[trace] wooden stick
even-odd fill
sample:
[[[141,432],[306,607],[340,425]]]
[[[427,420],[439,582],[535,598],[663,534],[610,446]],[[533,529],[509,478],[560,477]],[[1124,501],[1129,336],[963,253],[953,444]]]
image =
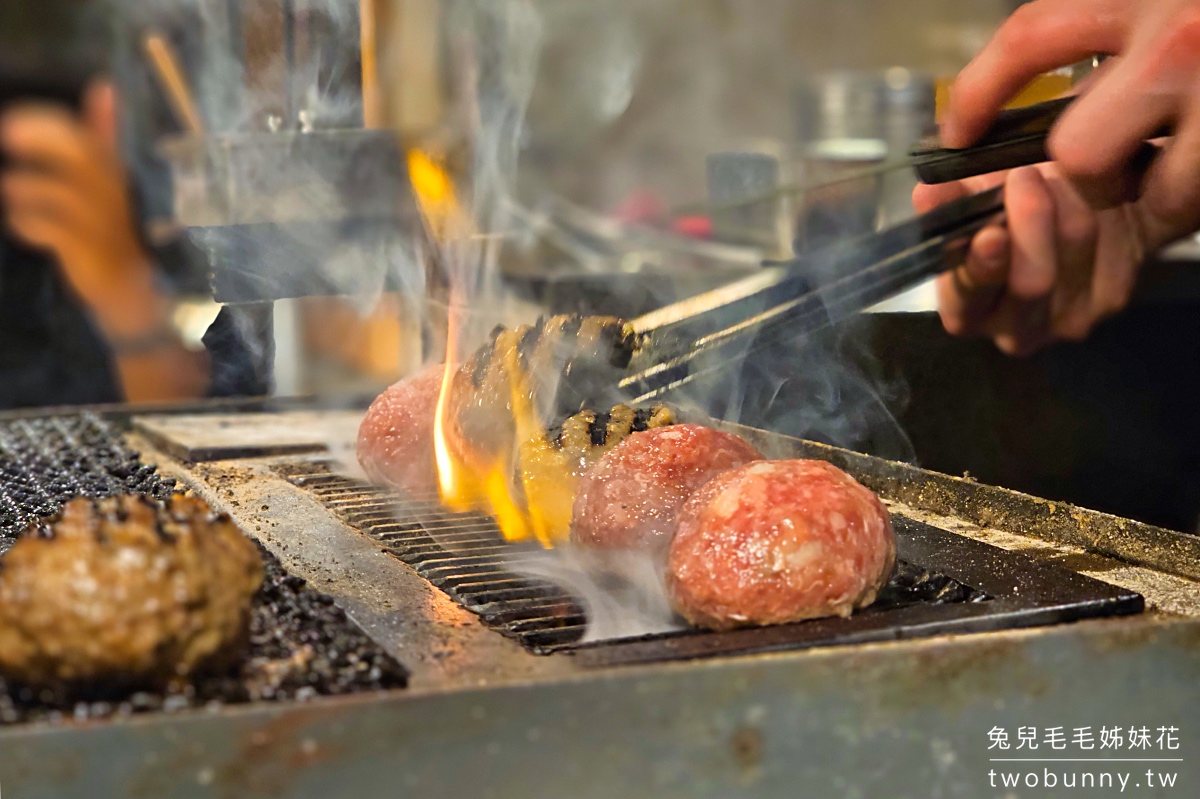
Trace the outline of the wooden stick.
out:
[[[187,132],[194,135],[204,135],[205,127],[186,77],[171,46],[162,35],[148,32],[143,43],[144,51],[176,117]]]
[[[377,0],[360,0],[360,19],[363,123],[365,129],[380,129],[383,125],[382,97],[379,90]]]

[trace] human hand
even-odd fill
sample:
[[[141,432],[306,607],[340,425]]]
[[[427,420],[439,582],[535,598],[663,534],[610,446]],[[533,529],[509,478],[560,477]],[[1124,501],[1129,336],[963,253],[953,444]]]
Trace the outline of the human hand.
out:
[[[1006,223],[989,225],[974,236],[963,265],[937,279],[939,311],[946,330],[955,335],[982,335],[991,338],[1001,350],[1016,357],[1030,354],[1054,339],[1081,340],[1103,319],[1126,306],[1147,248],[1145,209],[1133,204],[1102,210],[1093,209],[1053,162],[936,186],[917,186],[913,201],[920,212],[960,197],[1004,184]]]
[[[956,80],[942,127],[943,142],[950,147],[967,147],[984,133],[1006,102],[1037,75],[1099,53],[1115,54],[1090,77],[1052,131],[1047,147],[1054,163],[942,186],[918,186],[913,203],[922,211],[957,197],[1005,183],[1007,227],[992,225],[975,236],[964,265],[938,282],[940,309],[946,328],[955,333],[988,335],[1006,352],[1026,355],[1054,338],[1081,339],[1101,320],[1125,305],[1145,256],[1200,227],[1200,0],[1037,0],[1019,8]],[[1140,183],[1137,200],[1129,203],[1131,165],[1146,139],[1166,127],[1175,132]]]
[[[117,139],[116,103],[111,85],[94,84],[85,95],[82,115],[77,116],[58,106],[29,104],[11,109],[0,120],[0,142],[9,165],[0,181],[0,200],[9,229],[21,241],[54,254],[72,288],[92,312],[103,331],[111,337],[133,339],[162,329],[163,304],[154,289],[151,261],[140,240]]]
[[[948,147],[967,147],[984,133],[1005,103],[1038,74],[1099,54],[1115,55],[1096,70],[1051,132],[1047,149],[1063,175],[1094,208],[1109,208],[1127,202],[1130,165],[1147,138],[1167,127],[1175,133],[1139,188],[1151,223],[1149,243],[1160,245],[1200,227],[1200,0],[1036,0],[1019,8],[954,82],[942,127],[942,139]]]

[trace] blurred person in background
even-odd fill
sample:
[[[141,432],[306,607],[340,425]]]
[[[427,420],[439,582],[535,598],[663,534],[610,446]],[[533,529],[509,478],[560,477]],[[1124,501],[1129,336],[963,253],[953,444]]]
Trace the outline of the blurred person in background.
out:
[[[0,203],[6,232],[0,242],[0,407],[10,407],[127,401],[146,402],[195,398],[204,393],[209,378],[205,355],[185,349],[171,322],[172,300],[161,291],[153,256],[142,237],[118,143],[116,98],[111,84],[94,80],[84,92],[79,110],[37,99],[15,101],[0,112],[0,146],[4,167],[0,180]]]
[[[956,80],[942,127],[943,140],[950,147],[967,147],[983,134],[1004,105],[1037,75],[1101,54],[1112,55],[1080,89],[1080,96],[1053,129],[1048,148],[1054,162],[939,186],[918,186],[913,199],[919,211],[1004,183],[1007,224],[989,226],[976,235],[964,265],[938,279],[939,307],[945,327],[950,333],[991,337],[1002,350],[1014,355],[1030,354],[1053,340],[1083,340],[1100,321],[1126,307],[1144,261],[1162,247],[1200,229],[1200,0],[1036,0],[1019,8]],[[1144,141],[1167,124],[1175,133],[1139,187],[1132,187],[1130,161]]]
[[[136,58],[114,59],[119,6],[104,0],[4,0],[0,5],[0,409],[36,406],[183,400],[203,396],[261,396],[271,392],[273,348],[270,304],[221,311],[203,338],[203,350],[185,348],[173,322],[177,294],[211,300],[207,261],[180,236],[148,244],[146,220],[171,217],[169,172],[152,148],[160,136],[178,131],[145,64]],[[111,62],[134,90],[133,109],[121,109],[122,101],[105,75]],[[189,22],[182,5],[170,8],[166,21],[185,31]]]

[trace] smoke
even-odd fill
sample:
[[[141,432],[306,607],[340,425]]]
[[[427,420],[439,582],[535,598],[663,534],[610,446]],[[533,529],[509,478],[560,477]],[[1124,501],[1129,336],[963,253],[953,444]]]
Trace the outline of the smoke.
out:
[[[621,288],[577,290],[570,301],[590,313],[629,313],[710,288],[747,269],[745,249],[682,241],[668,230],[636,230],[607,214],[635,190],[650,190],[664,206],[703,196],[706,155],[744,146],[754,136],[789,142],[796,137],[788,95],[788,69],[772,60],[787,48],[752,45],[755,30],[740,13],[696,13],[685,3],[450,0],[442,4],[439,31],[446,107],[437,127],[420,140],[398,145],[395,133],[356,130],[363,109],[357,83],[358,3],[350,0],[294,0],[297,24],[283,29],[267,2],[124,0],[132,25],[125,42],[130,62],[138,62],[138,35],[148,27],[167,31],[189,71],[210,135],[174,154],[176,210],[213,266],[220,300],[245,302],[311,294],[343,294],[366,314],[385,290],[401,290],[425,327],[424,360],[443,359],[448,320],[461,324],[455,361],[469,355],[494,325],[530,323],[545,310],[535,290],[514,291],[501,274],[520,266],[539,276],[554,272],[624,277]],[[750,343],[672,399],[722,419],[900,458],[912,454],[890,412],[905,396],[871,361],[865,335],[857,327],[806,340],[775,343],[748,356]],[[657,564],[638,558],[602,569],[578,552],[564,550],[547,557],[542,575],[571,587],[589,606],[593,639],[664,630],[674,625]],[[420,146],[441,157],[454,182],[461,214],[435,242],[418,233],[415,208],[406,219],[395,212],[410,200],[402,146]],[[144,77],[128,93],[135,106],[162,106],[159,88]],[[740,62],[753,49],[748,62],[775,82],[767,89]],[[709,37],[711,30],[729,30],[728,41]],[[555,375],[537,381],[552,388]]]
[[[682,629],[686,626],[673,611],[663,580],[663,567],[660,559],[638,552],[615,552],[599,553],[568,545],[545,553],[545,557],[512,563],[509,568],[518,574],[551,582],[562,587],[583,606],[588,620],[588,627],[583,642],[591,642],[646,636]]]

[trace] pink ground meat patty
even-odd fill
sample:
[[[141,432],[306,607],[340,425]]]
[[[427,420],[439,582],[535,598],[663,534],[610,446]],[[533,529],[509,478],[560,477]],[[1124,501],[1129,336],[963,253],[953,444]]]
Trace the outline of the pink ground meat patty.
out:
[[[573,508],[572,541],[592,548],[664,551],[674,531],[678,511],[693,492],[714,477],[733,468],[762,459],[762,455],[752,446],[737,436],[698,425],[676,425],[633,434],[606,455],[582,478]]]
[[[368,478],[377,483],[394,487],[414,496],[425,496],[437,492],[437,475],[433,444],[433,432],[437,403],[444,372],[443,365],[435,365],[392,386],[374,401],[360,427],[357,442],[358,459]]]
[[[833,615],[845,616],[871,603],[889,578],[895,559],[895,541],[889,515],[878,497],[841,470],[823,461],[794,460],[753,463],[720,475],[695,492],[680,511],[676,533],[669,551],[667,585],[677,611],[694,624],[715,629],[775,624]]]

